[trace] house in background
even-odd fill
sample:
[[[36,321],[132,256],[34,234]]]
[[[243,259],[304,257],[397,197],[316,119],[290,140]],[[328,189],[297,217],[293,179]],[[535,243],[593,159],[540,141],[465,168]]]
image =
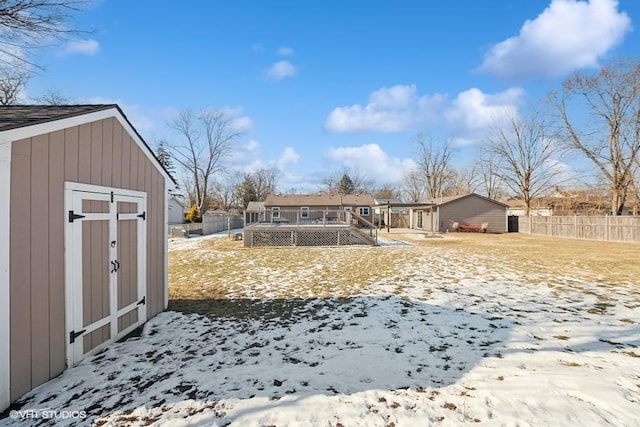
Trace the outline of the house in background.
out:
[[[0,411],[33,388],[53,378],[88,355],[123,337],[167,307],[167,215],[168,191],[176,184],[117,105],[76,105],[72,106],[0,106]]]
[[[371,221],[373,217],[373,198],[369,195],[269,195],[263,203],[250,203],[245,214],[244,243],[245,247],[276,246],[337,246],[357,244],[377,245],[377,229]]]
[[[371,222],[373,219],[373,211],[374,201],[372,195],[355,195],[349,194],[347,195],[268,195],[264,203],[264,207],[268,215],[266,221],[281,218],[299,213],[302,218],[308,217],[312,211],[318,213],[325,212],[331,218],[335,217],[337,212],[350,211]]]
[[[468,194],[441,198],[429,201],[422,207],[411,208],[410,217],[411,228],[434,232],[440,232],[451,231],[453,223],[473,225],[480,227],[484,223],[488,224],[487,232],[498,233],[507,232],[507,204],[473,193]]]
[[[168,225],[178,224],[182,224],[184,222],[185,214],[186,207],[183,201],[181,201],[176,195],[170,195],[168,202]]]
[[[507,212],[508,216],[524,216],[526,213],[526,209],[525,204],[523,200],[518,198],[510,198],[500,201],[504,203],[509,206]],[[534,216],[553,216],[553,208],[542,204],[538,198],[530,208],[529,215]]]

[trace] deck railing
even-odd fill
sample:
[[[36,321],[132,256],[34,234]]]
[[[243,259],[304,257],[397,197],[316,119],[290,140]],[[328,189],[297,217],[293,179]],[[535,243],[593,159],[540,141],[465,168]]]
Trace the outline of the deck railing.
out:
[[[278,225],[297,226],[320,225],[348,224],[347,216],[348,212],[339,210],[311,210],[307,211],[297,210],[293,211],[283,210],[277,210],[267,209],[261,217],[259,221],[251,224],[246,224],[247,226],[254,225]]]

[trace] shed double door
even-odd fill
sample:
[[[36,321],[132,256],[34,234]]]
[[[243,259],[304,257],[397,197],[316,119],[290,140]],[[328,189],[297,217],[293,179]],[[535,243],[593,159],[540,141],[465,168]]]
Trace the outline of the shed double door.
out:
[[[129,333],[146,320],[146,193],[72,183],[65,183],[66,227],[65,237],[67,353],[67,365],[73,366],[89,353],[95,352],[109,343]]]

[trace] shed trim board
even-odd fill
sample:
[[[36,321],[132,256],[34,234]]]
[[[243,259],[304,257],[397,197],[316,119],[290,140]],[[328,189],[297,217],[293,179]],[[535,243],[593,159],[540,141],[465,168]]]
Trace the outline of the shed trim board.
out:
[[[10,285],[10,211],[11,141],[0,140],[0,264],[0,410],[9,406],[10,402]]]
[[[164,269],[166,277],[164,279],[165,283],[167,283],[168,277],[168,229],[169,227],[165,225],[164,228],[164,238],[163,242],[164,258]],[[169,202],[169,192],[165,190],[164,199],[164,205],[165,218],[168,218],[169,212],[168,204]],[[168,306],[168,291],[164,293],[164,304],[163,306],[164,310],[167,310]]]

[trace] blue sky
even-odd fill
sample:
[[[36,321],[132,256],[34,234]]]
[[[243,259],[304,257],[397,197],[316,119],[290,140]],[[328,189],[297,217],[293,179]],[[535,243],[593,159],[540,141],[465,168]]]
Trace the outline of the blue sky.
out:
[[[279,190],[314,191],[323,177],[347,167],[381,183],[398,183],[417,157],[415,134],[425,131],[438,140],[450,140],[456,148],[454,164],[461,167],[470,165],[488,127],[503,114],[537,103],[573,71],[591,69],[618,56],[637,56],[640,43],[636,20],[640,19],[640,3],[636,0],[600,0],[314,1],[146,1],[101,0],[74,16],[73,26],[93,32],[39,51],[31,58],[46,69],[33,76],[26,89],[25,98],[54,89],[78,103],[118,102],[134,125],[150,145],[171,134],[166,124],[181,109],[225,108],[245,132],[236,147],[231,166],[236,170],[250,171],[260,167],[279,167],[282,171]]]

